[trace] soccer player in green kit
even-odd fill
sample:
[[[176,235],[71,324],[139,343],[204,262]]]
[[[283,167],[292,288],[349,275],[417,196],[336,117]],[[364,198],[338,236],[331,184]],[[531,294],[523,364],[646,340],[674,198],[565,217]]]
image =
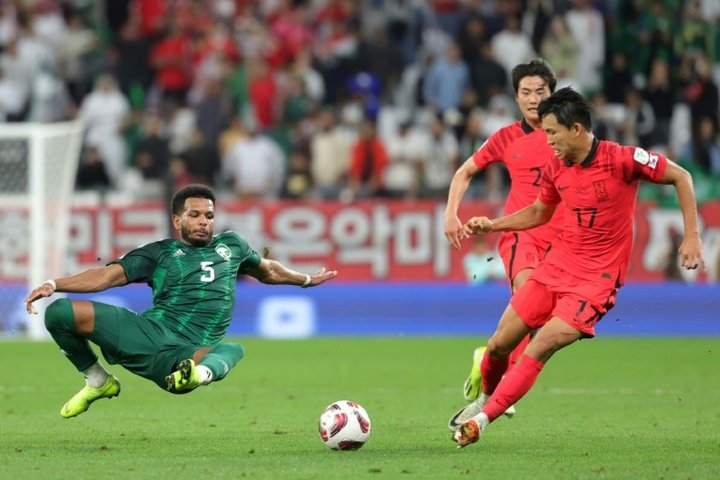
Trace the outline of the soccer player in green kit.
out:
[[[112,364],[117,364],[173,393],[188,393],[199,386],[223,379],[244,355],[244,348],[238,343],[222,342],[230,322],[235,300],[236,282],[238,274],[249,275],[266,284],[283,284],[312,287],[336,277],[337,272],[322,269],[312,276],[289,269],[277,261],[260,257],[237,232],[227,231],[214,236],[215,195],[208,186],[196,184],[184,187],[176,192],[171,203],[173,225],[180,239],[163,239],[135,249],[104,267],[90,269],[74,275],[47,281],[32,291],[25,301],[27,312],[35,313],[32,303],[55,292],[84,293],[97,292],[131,283],[146,283],[153,289],[153,306],[139,314],[125,308],[84,300],[58,299],[48,306],[45,313],[46,327],[65,355],[85,377],[86,385],[61,408],[61,417],[70,418],[85,412],[95,400],[116,397],[120,392],[120,381],[105,369],[89,345],[88,340],[99,346],[105,359]]]

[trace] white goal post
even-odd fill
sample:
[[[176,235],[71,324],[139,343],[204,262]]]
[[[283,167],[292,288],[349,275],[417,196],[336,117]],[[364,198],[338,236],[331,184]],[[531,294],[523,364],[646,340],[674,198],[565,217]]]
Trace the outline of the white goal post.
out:
[[[84,130],[81,122],[77,120],[50,124],[26,123],[0,124],[0,244],[0,334],[26,334],[35,339],[47,338],[43,315],[46,302],[37,302],[38,316],[29,316],[23,311],[22,302],[31,289],[47,279],[64,275],[64,264],[67,257],[71,207]]]

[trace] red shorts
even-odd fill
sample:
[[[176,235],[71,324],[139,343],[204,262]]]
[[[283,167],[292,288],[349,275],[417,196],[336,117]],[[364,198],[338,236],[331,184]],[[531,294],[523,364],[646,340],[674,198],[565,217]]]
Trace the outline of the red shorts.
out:
[[[595,325],[614,305],[618,288],[612,286],[592,282],[575,276],[553,265],[542,263],[531,275],[525,284],[512,297],[510,303],[525,324],[533,329],[540,328],[552,318],[556,316],[588,337],[595,336]]]
[[[538,246],[537,240],[531,237],[524,231],[504,233],[501,237],[498,244],[498,251],[503,261],[506,274],[512,284],[513,278],[521,271],[528,268],[534,269],[538,266],[540,262],[545,256],[548,247]]]

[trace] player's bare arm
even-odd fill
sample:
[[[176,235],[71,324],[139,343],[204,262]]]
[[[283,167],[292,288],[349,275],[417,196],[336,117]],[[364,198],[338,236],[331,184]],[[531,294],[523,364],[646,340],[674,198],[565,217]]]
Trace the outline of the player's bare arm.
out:
[[[51,296],[55,291],[71,293],[90,293],[103,291],[113,287],[125,285],[128,283],[123,267],[117,264],[112,264],[105,267],[88,269],[80,273],[54,280],[48,280],[33,290],[25,300],[25,307],[28,313],[37,313],[31,303],[41,298]]]
[[[459,206],[465,193],[467,190],[472,179],[479,171],[479,169],[474,162],[471,156],[457,170],[454,175],[449,188],[448,199],[445,214],[445,221],[444,232],[447,239],[454,248],[459,249],[461,240],[467,236],[464,232],[463,225],[457,214]]]
[[[502,232],[524,230],[530,229],[546,223],[551,219],[557,205],[555,204],[549,205],[544,203],[537,199],[534,203],[510,215],[497,218],[492,220],[487,217],[473,217],[465,224],[464,229],[465,235],[476,235],[485,234],[493,232]]]
[[[309,275],[292,270],[275,260],[263,258],[258,266],[247,273],[264,284],[280,284],[295,285],[303,287],[311,287],[319,285],[337,276],[337,271],[322,268],[313,275]]]
[[[666,169],[661,182],[665,184],[671,184],[676,188],[680,209],[682,213],[684,226],[684,235],[683,240],[678,250],[680,255],[680,264],[687,269],[705,268],[702,250],[702,242],[700,238],[698,223],[697,204],[692,179],[689,172],[672,161],[668,159]]]

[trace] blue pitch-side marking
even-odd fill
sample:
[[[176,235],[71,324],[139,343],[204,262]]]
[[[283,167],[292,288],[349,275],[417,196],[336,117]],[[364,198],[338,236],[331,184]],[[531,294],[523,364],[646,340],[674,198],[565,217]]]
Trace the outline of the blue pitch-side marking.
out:
[[[282,286],[266,286],[248,282],[239,284],[235,314],[229,333],[235,335],[254,336],[258,335],[282,338],[342,335],[462,335],[485,336],[491,334],[510,296],[504,284],[476,286],[442,283],[401,284],[397,283],[329,284],[310,289]],[[617,300],[617,306],[606,315],[597,327],[598,336],[720,336],[720,285],[688,285],[677,283],[631,284],[622,288]],[[115,304],[121,304],[137,311],[143,311],[150,303],[150,289],[143,286],[128,286],[93,295],[77,296]],[[22,310],[22,301],[27,293],[24,288],[1,286],[0,295],[13,297],[21,311],[5,317],[4,325],[13,325],[27,317]]]

